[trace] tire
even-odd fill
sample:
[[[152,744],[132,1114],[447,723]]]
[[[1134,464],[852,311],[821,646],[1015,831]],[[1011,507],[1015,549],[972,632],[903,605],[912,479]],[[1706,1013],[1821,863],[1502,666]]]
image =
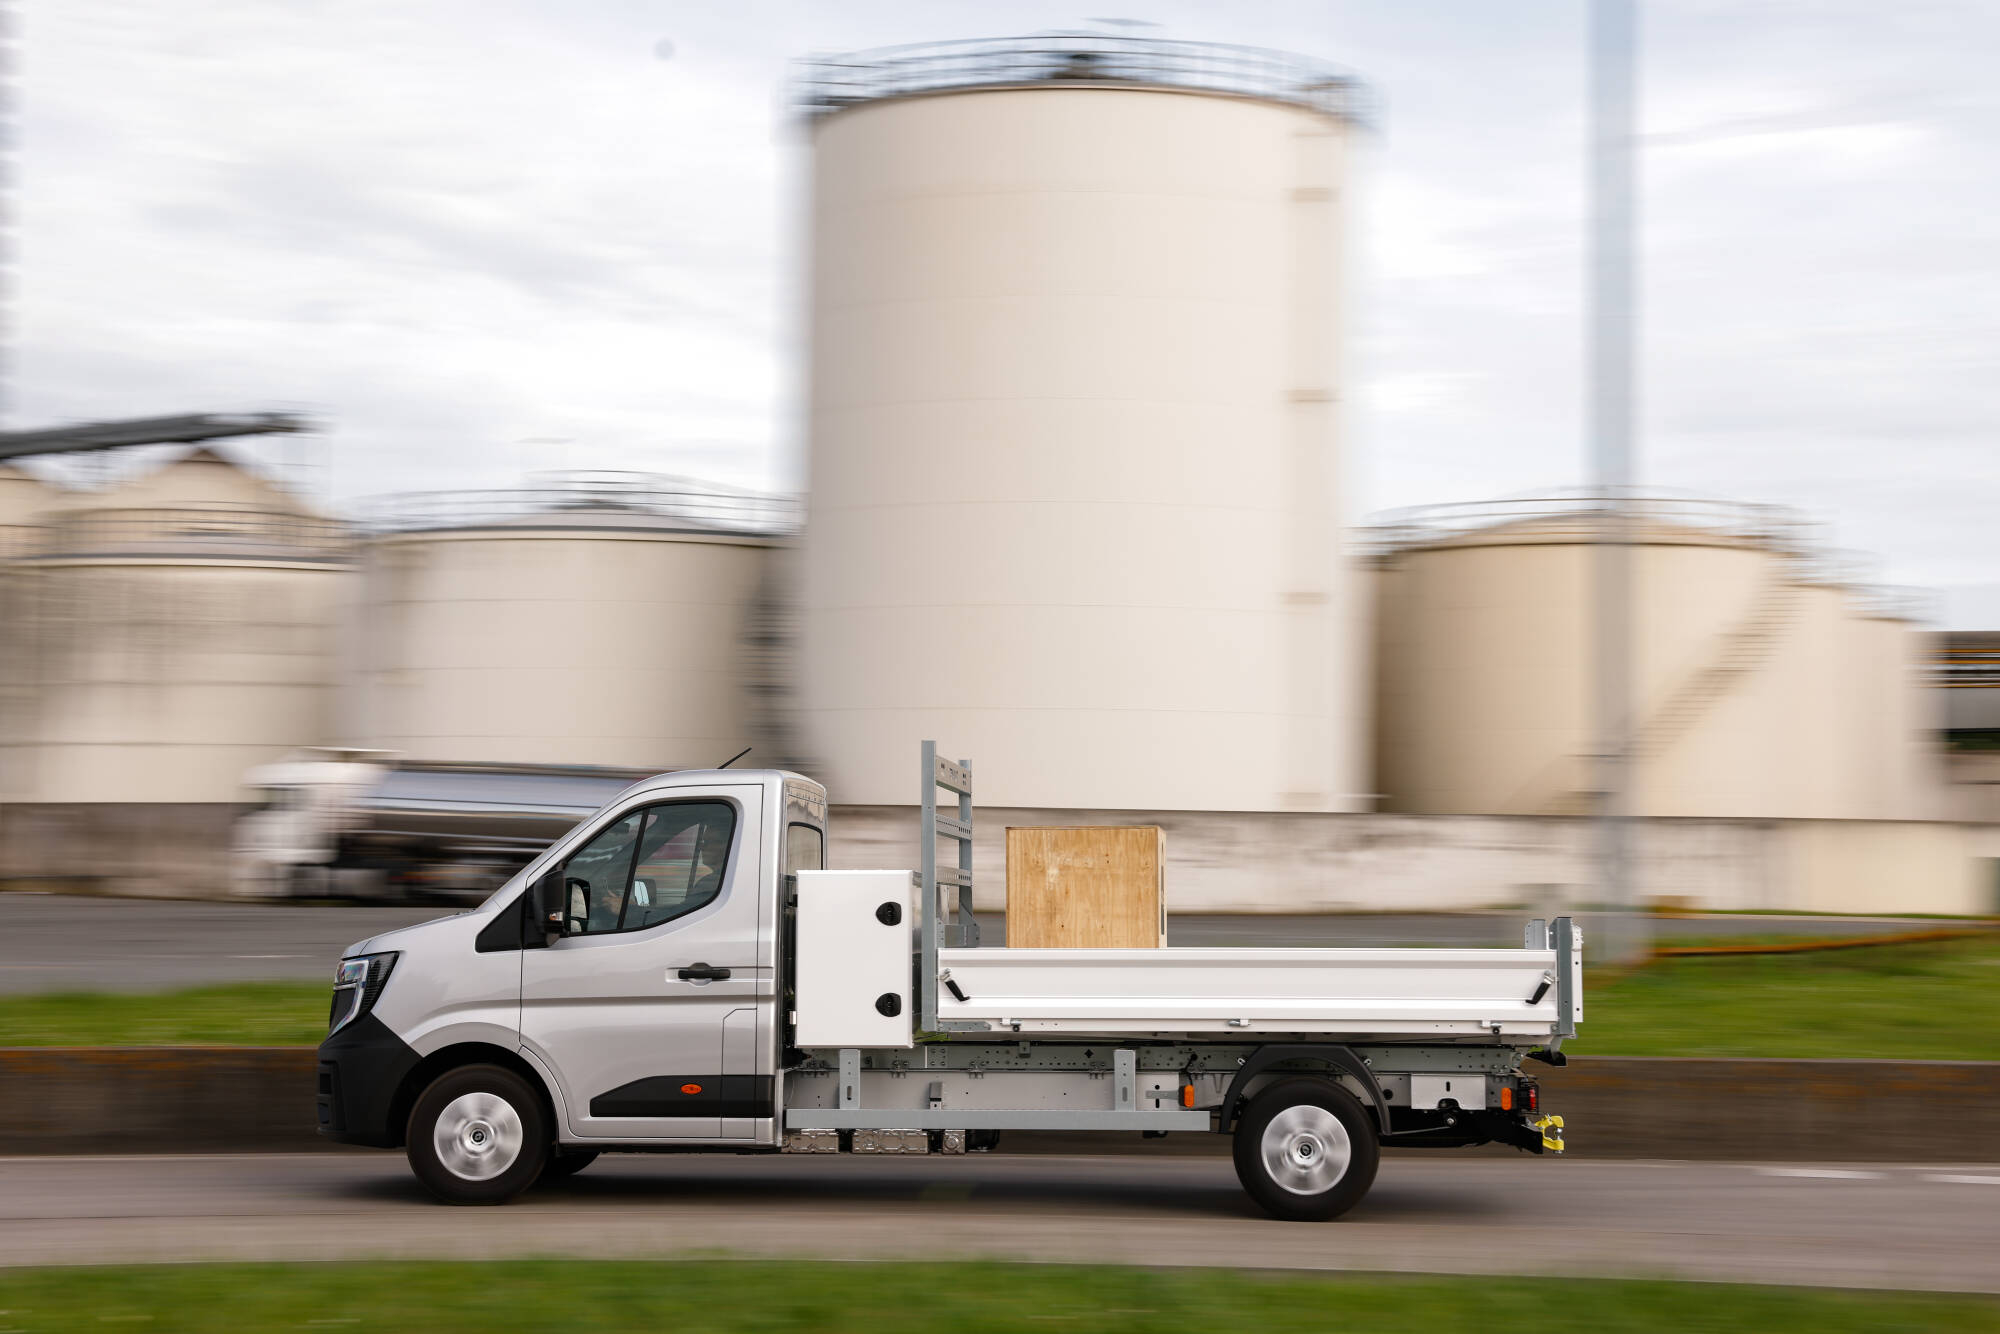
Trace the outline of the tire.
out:
[[[540,1180],[546,1182],[568,1178],[585,1169],[599,1157],[599,1151],[559,1148],[551,1153],[541,1173]]]
[[[501,1204],[533,1185],[548,1159],[552,1135],[540,1095],[515,1073],[493,1065],[473,1065],[450,1070],[434,1081],[416,1100],[407,1128],[407,1155],[414,1174],[436,1197],[451,1204]]]
[[[1359,1202],[1371,1186],[1379,1164],[1380,1148],[1374,1120],[1350,1094],[1332,1082],[1316,1078],[1287,1078],[1269,1086],[1253,1097],[1239,1119],[1234,1133],[1233,1156],[1240,1183],[1253,1200],[1273,1217],[1290,1221],[1321,1221],[1338,1217]]]

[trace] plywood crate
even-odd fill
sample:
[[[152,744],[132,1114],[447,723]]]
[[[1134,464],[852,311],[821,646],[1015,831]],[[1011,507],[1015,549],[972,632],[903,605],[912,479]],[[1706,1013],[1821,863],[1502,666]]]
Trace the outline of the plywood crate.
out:
[[[1006,832],[1007,899],[1006,945],[1016,948],[1124,948],[1165,946],[1167,933],[1164,894],[1164,832],[1158,826],[1084,826],[1076,827],[1009,827]]]

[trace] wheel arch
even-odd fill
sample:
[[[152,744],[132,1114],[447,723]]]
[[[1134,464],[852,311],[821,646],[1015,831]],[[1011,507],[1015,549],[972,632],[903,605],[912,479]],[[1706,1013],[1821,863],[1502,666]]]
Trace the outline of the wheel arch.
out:
[[[408,1120],[418,1098],[435,1080],[451,1070],[472,1065],[488,1064],[504,1068],[522,1078],[539,1096],[553,1135],[559,1139],[561,1130],[556,1102],[540,1071],[517,1051],[480,1041],[465,1041],[446,1046],[422,1058],[399,1085],[390,1108],[390,1127],[399,1148],[406,1142]]]
[[[1317,1063],[1322,1069],[1330,1068],[1353,1077],[1361,1086],[1375,1115],[1378,1137],[1389,1136],[1391,1123],[1389,1107],[1380,1085],[1369,1065],[1348,1047],[1336,1044],[1271,1044],[1256,1049],[1238,1068],[1223,1098],[1217,1125],[1218,1133],[1229,1133],[1249,1095],[1250,1082],[1263,1074],[1312,1074],[1311,1070],[1279,1071],[1274,1068],[1292,1061]]]

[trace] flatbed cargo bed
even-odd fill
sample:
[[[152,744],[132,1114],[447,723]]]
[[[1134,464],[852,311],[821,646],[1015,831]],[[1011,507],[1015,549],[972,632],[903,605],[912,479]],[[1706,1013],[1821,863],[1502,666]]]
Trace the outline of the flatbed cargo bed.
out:
[[[1166,948],[1156,949],[945,948],[938,951],[939,975],[952,983],[939,991],[937,1017],[952,1030],[973,1020],[1012,1034],[1334,1034],[1354,1040],[1547,1042],[1580,1017],[1580,1004],[1562,1005],[1576,990],[1555,985],[1567,951],[1571,973],[1580,967],[1575,949],[1278,948]]]

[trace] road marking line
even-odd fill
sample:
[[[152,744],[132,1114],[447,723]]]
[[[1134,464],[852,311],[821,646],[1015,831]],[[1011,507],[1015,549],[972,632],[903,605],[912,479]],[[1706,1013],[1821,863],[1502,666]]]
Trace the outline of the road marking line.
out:
[[[1927,1174],[1924,1179],[1932,1182],[1956,1184],[1969,1184],[2000,1185],[2000,1175],[1946,1174]]]
[[[1831,1169],[1760,1167],[1755,1170],[1760,1175],[1774,1177],[1853,1180],[1870,1180],[1881,1179],[1885,1174],[1880,1172]]]

